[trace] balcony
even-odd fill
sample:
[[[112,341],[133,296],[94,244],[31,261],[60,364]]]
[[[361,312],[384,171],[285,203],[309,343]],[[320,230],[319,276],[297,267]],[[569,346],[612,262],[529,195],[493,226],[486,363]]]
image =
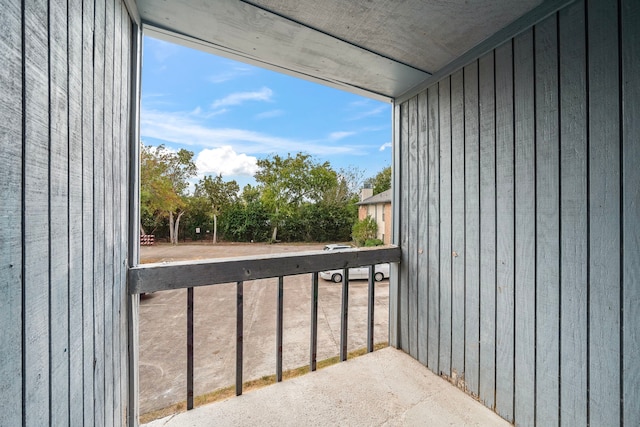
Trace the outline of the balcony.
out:
[[[499,425],[503,421],[497,415],[434,374],[404,352],[391,348],[387,348],[374,352],[374,332],[375,284],[371,273],[368,283],[350,284],[362,288],[358,292],[366,292],[366,335],[367,355],[347,360],[349,336],[349,268],[367,266],[388,262],[397,265],[402,252],[396,247],[333,252],[318,251],[294,254],[270,255],[200,261],[186,261],[143,265],[130,270],[132,293],[187,289],[185,302],[186,325],[182,355],[186,355],[185,384],[180,385],[188,411],[150,422],[149,426],[209,425],[214,419],[216,425],[240,425],[249,423],[260,425],[403,425],[412,424]],[[194,372],[194,351],[200,343],[194,342],[194,287],[223,285],[227,287],[235,285],[235,338],[226,342],[235,342],[235,394],[240,397],[194,408],[194,384],[198,379]],[[243,394],[244,372],[246,368],[244,334],[245,284],[249,280],[253,289],[277,284],[277,301],[272,318],[276,324],[274,354],[276,384]],[[310,374],[282,382],[283,374],[284,294],[283,289],[284,277],[293,275],[308,281],[311,304],[307,310],[310,321],[308,356]],[[343,268],[343,278],[341,286],[341,302],[339,312],[339,360],[344,362],[317,371],[318,341],[319,271]],[[210,325],[221,333],[216,325]]]
[[[224,426],[258,425],[257,426],[408,426],[414,425],[433,426],[507,426],[511,425],[496,414],[433,373],[414,359],[400,350],[386,348],[312,373],[244,394],[240,396],[154,421],[144,426],[151,427]]]

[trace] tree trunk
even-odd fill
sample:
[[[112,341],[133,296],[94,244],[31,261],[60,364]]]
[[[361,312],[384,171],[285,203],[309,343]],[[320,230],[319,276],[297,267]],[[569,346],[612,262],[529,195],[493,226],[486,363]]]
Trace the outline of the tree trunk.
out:
[[[174,222],[173,213],[171,210],[169,213],[169,220],[170,242],[171,244],[175,244],[174,233]]]
[[[213,240],[213,244],[216,244],[217,242],[217,215],[215,214],[213,215],[214,221]]]
[[[180,219],[182,215],[183,215],[185,211],[181,211],[178,215],[176,220],[175,223],[175,229],[173,234],[175,239],[174,244],[177,245],[178,243],[178,236]]]
[[[272,243],[275,243],[277,236],[279,215],[279,209],[277,206],[275,210],[274,222],[274,226],[271,239]]]
[[[140,234],[142,235],[146,235],[146,233],[143,227],[142,223],[140,223]]]

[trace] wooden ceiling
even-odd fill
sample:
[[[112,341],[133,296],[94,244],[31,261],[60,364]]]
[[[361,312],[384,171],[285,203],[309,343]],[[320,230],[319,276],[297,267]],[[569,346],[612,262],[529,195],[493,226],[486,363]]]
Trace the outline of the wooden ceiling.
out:
[[[136,0],[137,6],[147,34],[340,88],[380,99],[393,99],[407,92],[498,31],[541,4],[543,0],[242,0]]]

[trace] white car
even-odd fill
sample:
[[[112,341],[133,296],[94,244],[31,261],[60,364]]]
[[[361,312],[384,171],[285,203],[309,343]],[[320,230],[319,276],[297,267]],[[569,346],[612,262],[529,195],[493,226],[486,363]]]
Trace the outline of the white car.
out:
[[[320,272],[319,274],[322,279],[338,283],[343,280],[343,269],[336,269]],[[349,279],[369,279],[369,266],[363,266],[360,267],[349,268]],[[380,281],[389,277],[389,263],[375,265],[374,281]]]
[[[324,251],[344,250],[345,249],[353,249],[353,247],[349,245],[341,244],[328,244],[324,246]]]

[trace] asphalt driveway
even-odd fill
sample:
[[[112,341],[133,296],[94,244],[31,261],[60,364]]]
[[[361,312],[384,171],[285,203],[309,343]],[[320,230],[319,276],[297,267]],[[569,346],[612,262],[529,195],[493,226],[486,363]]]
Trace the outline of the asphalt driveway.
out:
[[[153,293],[141,297],[139,334],[140,338],[140,414],[162,408],[186,399],[186,289]],[[194,293],[194,384],[196,396],[235,383],[235,330],[236,324],[235,283],[195,288]],[[264,279],[244,283],[244,381],[275,374],[277,279]],[[284,277],[284,312],[283,369],[287,370],[308,364],[309,358],[311,274]],[[158,245],[141,248],[141,262],[174,261],[314,250],[322,249],[323,244],[233,244],[204,244]],[[319,279],[318,360],[336,356],[339,352],[341,285]],[[367,280],[350,281],[348,350],[366,347]],[[388,280],[376,283],[375,326],[375,342],[386,342],[388,338]]]

